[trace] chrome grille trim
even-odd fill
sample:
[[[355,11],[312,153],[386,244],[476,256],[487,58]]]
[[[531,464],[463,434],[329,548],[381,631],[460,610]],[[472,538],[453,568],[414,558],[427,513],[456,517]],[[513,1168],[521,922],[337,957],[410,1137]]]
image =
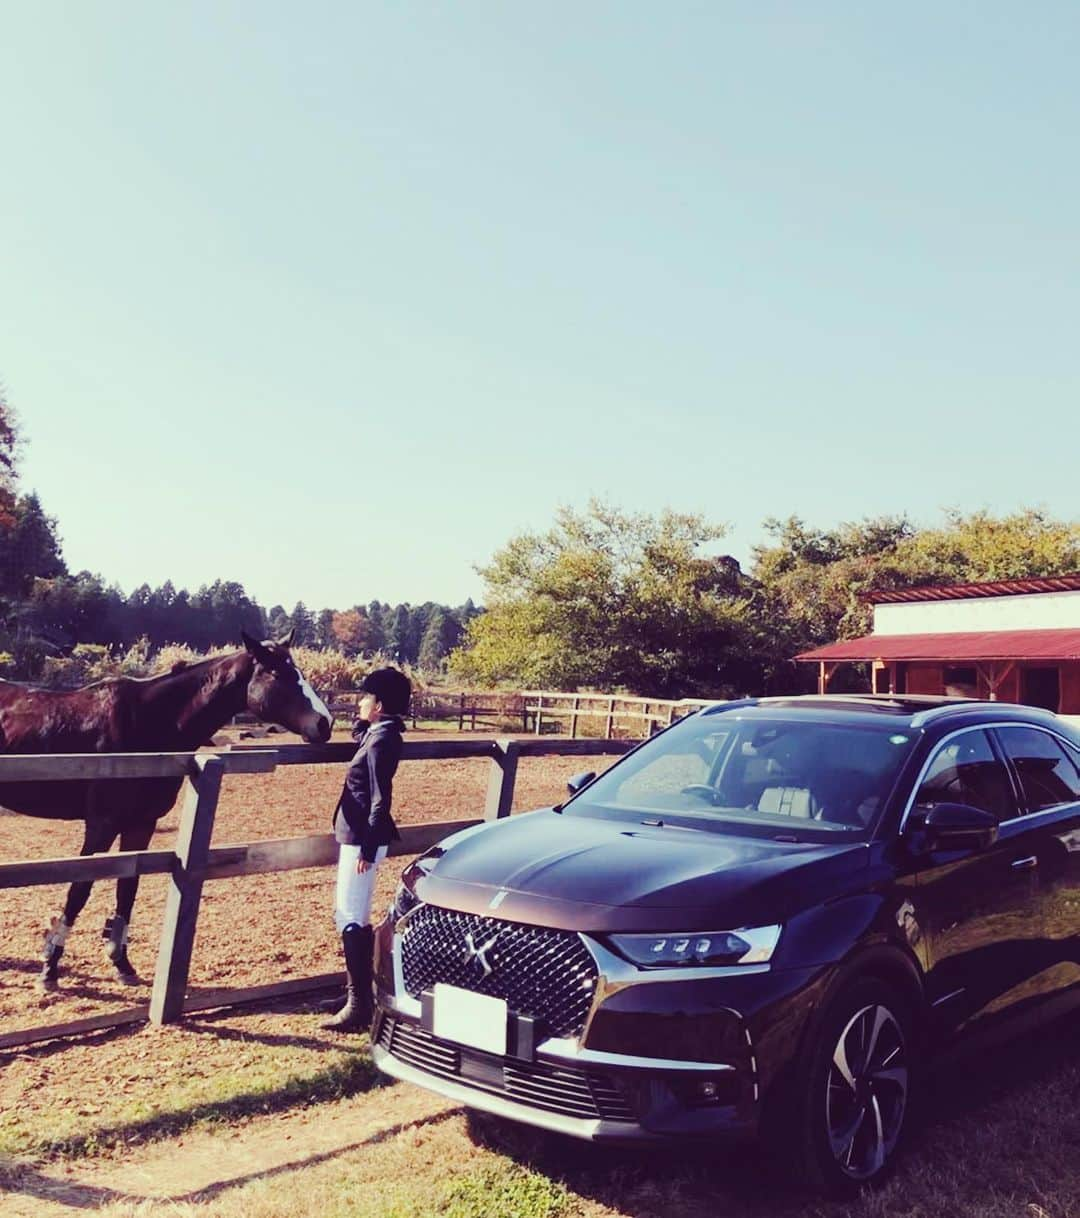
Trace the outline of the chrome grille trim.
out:
[[[430,1075],[460,1083],[465,1086],[562,1116],[619,1123],[635,1123],[637,1119],[628,1100],[610,1078],[583,1070],[515,1059],[482,1055],[491,1065],[502,1069],[503,1084],[473,1079],[461,1073],[461,1054],[457,1047],[437,1039],[424,1029],[390,1013],[380,1015],[375,1044],[394,1058]]]
[[[543,1023],[546,1034],[562,1038],[581,1034],[596,991],[598,971],[595,959],[579,934],[464,913],[426,904],[411,912],[400,934],[401,975],[405,993],[415,1000],[440,982],[505,1000],[511,1012],[536,1018]]]

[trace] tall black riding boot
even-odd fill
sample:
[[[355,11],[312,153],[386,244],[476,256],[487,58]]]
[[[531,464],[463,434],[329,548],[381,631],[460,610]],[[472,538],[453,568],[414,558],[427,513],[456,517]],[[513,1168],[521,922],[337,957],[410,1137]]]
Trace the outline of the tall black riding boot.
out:
[[[361,927],[354,923],[345,927],[342,933],[342,943],[346,967],[346,1003],[332,1018],[321,1025],[322,1029],[340,1032],[366,1031],[371,1023],[373,1012],[372,979],[372,961],[374,934],[371,926]]]

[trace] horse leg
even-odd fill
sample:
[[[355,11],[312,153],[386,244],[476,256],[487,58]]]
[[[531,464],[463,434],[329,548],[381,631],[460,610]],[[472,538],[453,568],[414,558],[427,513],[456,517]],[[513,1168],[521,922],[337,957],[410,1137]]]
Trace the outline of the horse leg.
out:
[[[106,920],[101,937],[106,941],[105,952],[108,959],[113,963],[119,980],[128,985],[138,985],[140,980],[127,955],[127,948],[130,919],[139,884],[138,875],[117,880],[115,915]],[[124,828],[120,835],[120,850],[125,851],[146,850],[154,831],[154,821]]]
[[[58,967],[68,935],[89,897],[93,881],[75,881],[70,885],[62,914],[51,919],[45,938],[42,970],[39,976],[39,983],[44,990],[56,990],[58,983]],[[106,852],[110,849],[118,831],[109,821],[87,821],[80,856]]]

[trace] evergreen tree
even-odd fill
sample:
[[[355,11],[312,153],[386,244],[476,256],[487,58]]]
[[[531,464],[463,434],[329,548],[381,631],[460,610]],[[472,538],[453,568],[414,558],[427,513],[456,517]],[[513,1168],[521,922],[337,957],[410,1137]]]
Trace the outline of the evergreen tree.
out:
[[[61,551],[55,519],[45,515],[36,492],[17,499],[11,509],[8,527],[0,526],[0,595],[21,598],[27,596],[35,579],[54,579],[67,573]],[[0,494],[0,513],[5,511]]]
[[[276,639],[286,636],[291,628],[291,624],[289,616],[282,605],[278,604],[272,607],[266,615],[267,625],[267,638]]]
[[[386,635],[384,625],[384,606],[377,600],[372,600],[367,607],[367,615],[369,622],[369,634],[367,647],[370,652],[375,653],[385,650],[386,645]]]
[[[316,619],[315,631],[316,645],[321,648],[332,649],[337,646],[333,631],[334,610],[326,608],[319,612]]]
[[[295,631],[292,645],[300,647],[308,647],[314,645],[316,636],[315,617],[302,601],[298,601],[289,616],[292,630]]]
[[[441,668],[446,657],[459,644],[462,634],[462,627],[455,617],[440,607],[436,607],[429,617],[427,624],[418,652],[418,662],[421,669],[431,673]]]
[[[411,634],[410,610],[407,604],[401,603],[392,610],[389,622],[385,630],[385,649],[393,660],[400,663],[407,661]]]

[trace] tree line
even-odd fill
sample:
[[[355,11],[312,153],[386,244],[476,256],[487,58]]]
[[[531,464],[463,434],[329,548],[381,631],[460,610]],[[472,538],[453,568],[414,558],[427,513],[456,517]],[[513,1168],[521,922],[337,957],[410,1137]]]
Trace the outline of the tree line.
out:
[[[793,660],[799,652],[870,630],[873,592],[915,586],[1057,575],[1080,571],[1080,522],[1055,520],[1036,507],[1005,514],[951,511],[930,527],[902,515],[871,518],[822,529],[794,516],[764,521],[765,538],[753,551],[747,569],[723,550],[726,528],[697,513],[633,513],[595,500],[582,510],[561,509],[549,530],[514,536],[479,570],[486,587],[483,611],[473,605],[358,603],[343,610],[259,605],[238,582],[219,580],[190,592],[167,581],[157,589],[145,584],[128,594],[89,571],[68,573],[56,524],[33,493],[19,494],[17,472],[18,431],[0,391],[0,646],[7,675],[35,678],[50,659],[91,643],[117,654],[138,645],[151,652],[173,644],[201,652],[236,644],[242,630],[261,637],[280,637],[294,629],[296,644],[346,658],[380,656],[434,674],[444,669],[463,684],[634,692],[661,697],[730,697],[748,693],[795,692],[814,687],[815,672]]]
[[[311,609],[301,601],[288,610],[282,604],[266,608],[249,596],[240,582],[218,579],[191,592],[168,581],[156,588],[144,583],[129,593],[90,570],[70,573],[63,556],[58,521],[46,513],[36,492],[20,493],[17,468],[18,436],[14,416],[0,388],[0,646],[6,675],[33,680],[41,675],[48,659],[72,654],[81,645],[93,644],[123,653],[144,639],[150,652],[172,644],[203,652],[237,644],[242,630],[257,637],[282,637],[293,629],[295,646],[333,650],[347,657],[378,655],[435,674],[479,611],[470,600],[456,607],[429,601],[419,605],[372,600],[343,609]]]
[[[732,557],[715,553],[727,530],[702,516],[682,513],[633,514],[594,500],[585,511],[563,509],[547,532],[522,534],[510,540],[483,569],[486,612],[469,624],[461,647],[450,656],[450,671],[465,681],[563,689],[625,690],[662,697],[733,697],[745,694],[802,692],[816,687],[816,671],[793,660],[798,653],[835,640],[856,637],[872,629],[872,593],[896,588],[1058,575],[1080,571],[1080,523],[1054,520],[1036,508],[1006,514],[946,512],[940,525],[918,526],[905,516],[884,516],[819,530],[797,517],[765,521],[766,540],[754,548],[748,571]]]

